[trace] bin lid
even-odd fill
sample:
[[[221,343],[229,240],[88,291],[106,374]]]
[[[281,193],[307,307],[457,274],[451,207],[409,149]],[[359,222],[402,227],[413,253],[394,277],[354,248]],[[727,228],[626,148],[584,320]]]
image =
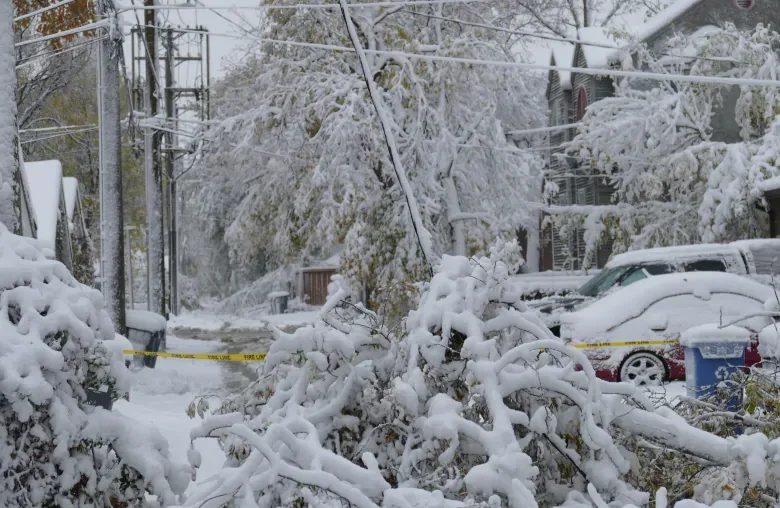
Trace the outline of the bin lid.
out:
[[[695,347],[716,344],[749,344],[751,335],[751,332],[745,328],[734,325],[723,327],[717,324],[706,324],[690,328],[682,333],[680,339],[680,344],[685,347]]]
[[[278,291],[274,292],[268,293],[267,297],[268,299],[272,299],[284,297],[289,297],[289,292],[285,291]]]
[[[156,332],[166,330],[167,326],[167,320],[162,316],[156,313],[148,311],[126,309],[126,324],[128,328],[150,332]]]

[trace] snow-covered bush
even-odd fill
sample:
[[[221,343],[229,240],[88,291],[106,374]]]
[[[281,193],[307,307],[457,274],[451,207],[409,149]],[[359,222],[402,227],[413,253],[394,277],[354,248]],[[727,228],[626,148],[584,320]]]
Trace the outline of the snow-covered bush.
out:
[[[167,443],[156,429],[148,429],[118,414],[88,405],[88,393],[110,390],[121,396],[128,388],[129,379],[122,352],[122,341],[117,341],[100,293],[78,283],[61,263],[46,259],[32,240],[13,235],[0,224],[0,473],[0,507],[118,507],[139,506],[147,493],[155,494],[163,505],[171,505],[187,485],[191,474],[189,466],[173,464],[168,457]]]
[[[406,507],[538,507],[593,508],[647,506],[651,494],[635,489],[628,480],[642,474],[637,456],[623,444],[649,443],[715,464],[732,464],[745,486],[772,480],[773,442],[727,440],[691,426],[671,411],[658,410],[632,385],[601,382],[583,354],[552,335],[507,288],[508,267],[503,261],[517,249],[516,244],[500,244],[485,258],[444,257],[431,282],[425,285],[418,308],[408,314],[404,333],[386,329],[380,316],[345,301],[349,289],[338,278],[330,285],[331,295],[318,323],[288,335],[277,330],[259,380],[238,396],[230,400],[190,436],[220,438],[229,460],[222,472],[200,484],[185,506],[208,508],[231,506],[252,508],[313,506]],[[656,506],[667,507],[665,490],[656,494]],[[190,459],[197,466],[200,459],[193,449]],[[762,475],[756,463],[767,465]]]

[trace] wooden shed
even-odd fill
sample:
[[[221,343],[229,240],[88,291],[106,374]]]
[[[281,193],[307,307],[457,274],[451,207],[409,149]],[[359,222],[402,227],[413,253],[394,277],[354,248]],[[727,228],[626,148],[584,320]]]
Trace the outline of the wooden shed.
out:
[[[339,272],[340,258],[337,253],[331,257],[323,261],[299,269],[296,275],[296,289],[295,294],[307,303],[311,305],[324,305],[327,299],[328,293],[328,286],[331,282],[331,277]]]

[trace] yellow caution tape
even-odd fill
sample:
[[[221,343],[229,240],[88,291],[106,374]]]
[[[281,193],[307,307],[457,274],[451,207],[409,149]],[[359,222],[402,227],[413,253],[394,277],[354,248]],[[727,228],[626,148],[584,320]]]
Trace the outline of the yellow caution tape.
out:
[[[230,361],[261,361],[266,359],[267,353],[234,354],[213,354],[191,353],[156,352],[128,350],[123,350],[123,353],[127,355],[152,356],[167,358],[175,358],[201,360]]]
[[[658,346],[675,345],[679,344],[679,340],[653,340],[649,341],[636,341],[614,342],[586,343],[582,343],[570,344],[577,349],[592,349],[614,347],[650,346]]]

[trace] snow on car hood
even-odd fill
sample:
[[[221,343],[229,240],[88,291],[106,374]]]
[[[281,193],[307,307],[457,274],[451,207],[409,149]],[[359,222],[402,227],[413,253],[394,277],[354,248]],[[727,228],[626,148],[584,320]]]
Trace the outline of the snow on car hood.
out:
[[[595,301],[584,309],[571,313],[565,313],[560,316],[562,326],[562,337],[579,339],[602,338],[606,332],[632,319],[640,317],[651,306],[669,297],[687,295],[691,295],[706,301],[711,293],[724,293],[743,296],[756,301],[756,310],[762,310],[764,301],[774,298],[774,291],[769,287],[742,276],[718,272],[690,272],[654,276],[637,282]],[[692,326],[703,323],[692,322]],[[692,321],[696,321],[694,315]]]

